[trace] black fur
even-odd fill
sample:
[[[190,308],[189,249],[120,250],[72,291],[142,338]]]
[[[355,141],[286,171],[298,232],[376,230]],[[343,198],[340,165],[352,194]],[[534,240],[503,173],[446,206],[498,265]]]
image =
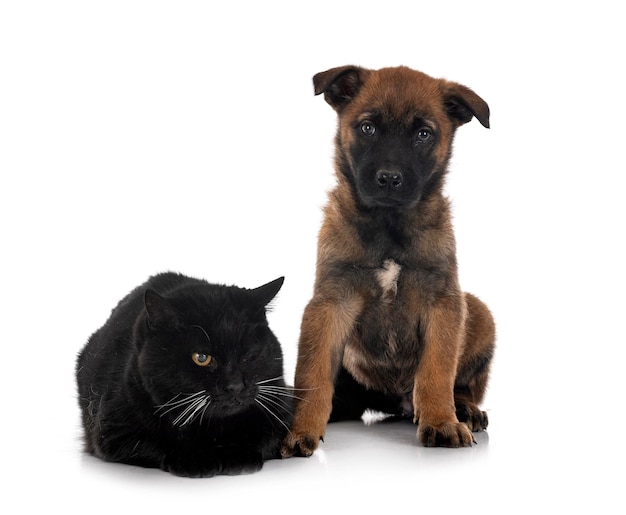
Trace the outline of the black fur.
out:
[[[203,477],[259,470],[265,460],[279,457],[280,444],[291,422],[292,390],[286,387],[283,377],[282,351],[266,320],[266,307],[282,286],[283,277],[253,290],[215,284],[173,273],[165,273],[153,277],[126,296],[113,311],[105,325],[93,334],[78,357],[77,368],[78,392],[84,430],[86,451],[105,460],[158,468],[180,476]]]

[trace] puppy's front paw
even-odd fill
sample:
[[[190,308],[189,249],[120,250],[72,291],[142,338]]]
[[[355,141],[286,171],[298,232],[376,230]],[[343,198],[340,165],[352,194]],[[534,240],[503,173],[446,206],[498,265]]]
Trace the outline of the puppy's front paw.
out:
[[[466,424],[456,422],[452,422],[437,424],[420,423],[418,424],[417,436],[419,441],[426,447],[467,447],[475,443],[472,433]]]
[[[307,433],[289,433],[282,443],[281,454],[283,458],[288,458],[294,456],[298,456],[307,457],[311,456],[318,446],[321,436],[316,437]]]

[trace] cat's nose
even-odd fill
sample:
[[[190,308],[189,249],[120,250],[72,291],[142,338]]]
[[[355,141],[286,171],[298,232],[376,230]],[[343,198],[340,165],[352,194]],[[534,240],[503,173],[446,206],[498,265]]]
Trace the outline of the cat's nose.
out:
[[[242,392],[245,386],[242,377],[232,377],[226,386],[227,391],[232,394],[238,394]]]

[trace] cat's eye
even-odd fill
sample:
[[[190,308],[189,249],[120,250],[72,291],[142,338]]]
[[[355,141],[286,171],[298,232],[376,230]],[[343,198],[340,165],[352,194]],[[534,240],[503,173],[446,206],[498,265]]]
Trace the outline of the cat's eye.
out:
[[[204,353],[195,352],[193,353],[192,354],[192,359],[195,364],[199,366],[204,367],[210,364],[213,358],[209,355]]]

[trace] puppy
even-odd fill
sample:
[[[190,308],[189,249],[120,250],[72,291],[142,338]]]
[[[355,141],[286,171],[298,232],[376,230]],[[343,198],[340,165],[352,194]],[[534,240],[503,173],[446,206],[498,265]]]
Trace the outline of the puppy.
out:
[[[328,420],[359,419],[366,408],[414,418],[418,439],[424,446],[469,447],[474,441],[472,432],[487,428],[487,415],[478,406],[485,392],[495,343],[495,325],[489,309],[477,298],[459,289],[456,254],[449,202],[442,192],[456,128],[476,117],[483,126],[489,128],[489,105],[469,88],[404,67],[373,70],[346,65],[314,75],[315,94],[322,94],[338,115],[335,162],[337,183],[329,198],[319,238],[314,295],[305,310],[302,321],[294,386],[300,391],[292,430],[283,443],[282,456],[310,456],[323,438]]]

